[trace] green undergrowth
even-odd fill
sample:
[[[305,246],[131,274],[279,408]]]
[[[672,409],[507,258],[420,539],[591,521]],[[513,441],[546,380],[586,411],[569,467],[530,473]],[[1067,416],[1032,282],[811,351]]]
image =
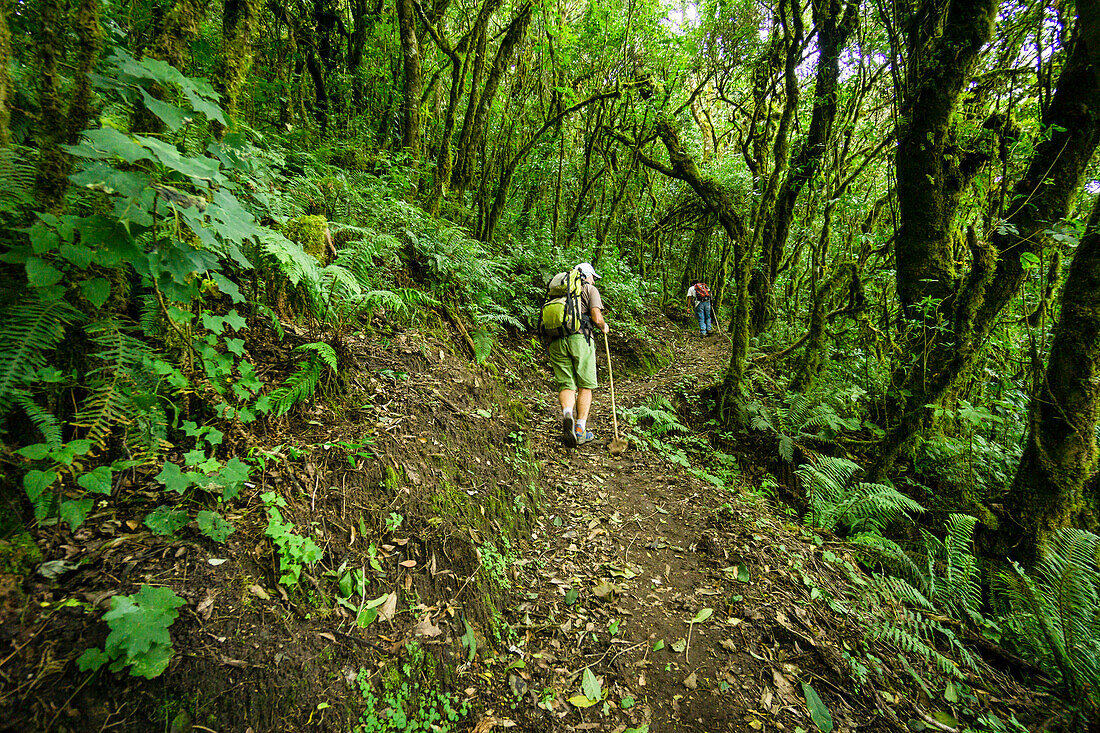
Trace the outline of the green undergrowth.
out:
[[[373,672],[361,668],[356,677],[362,706],[357,723],[354,728],[355,733],[444,733],[466,729],[469,712],[467,705],[455,693],[448,691],[446,667],[414,641],[405,645],[400,657],[386,660]]]

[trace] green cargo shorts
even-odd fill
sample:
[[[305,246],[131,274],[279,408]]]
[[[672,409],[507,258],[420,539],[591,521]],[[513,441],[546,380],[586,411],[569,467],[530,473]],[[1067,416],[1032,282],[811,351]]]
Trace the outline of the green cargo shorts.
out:
[[[560,390],[593,389],[598,387],[596,368],[596,352],[594,339],[587,339],[581,334],[576,334],[552,341],[547,348],[554,374]]]

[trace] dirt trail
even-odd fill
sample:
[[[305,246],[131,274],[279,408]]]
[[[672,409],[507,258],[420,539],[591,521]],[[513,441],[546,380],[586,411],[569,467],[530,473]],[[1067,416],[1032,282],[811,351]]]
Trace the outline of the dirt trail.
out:
[[[598,391],[590,427],[599,433],[598,442],[570,451],[560,443],[557,405],[552,394],[544,401],[536,452],[543,465],[541,480],[550,488],[546,510],[530,537],[535,556],[525,565],[526,599],[517,606],[509,621],[526,631],[526,673],[511,673],[511,688],[542,708],[524,713],[525,730],[622,730],[647,724],[649,731],[732,731],[813,729],[799,682],[810,683],[828,705],[839,730],[897,730],[898,722],[873,693],[861,704],[853,698],[838,648],[819,649],[814,637],[828,630],[855,635],[831,610],[811,601],[812,583],[791,580],[792,566],[803,572],[821,566],[820,549],[798,538],[799,528],[785,529],[754,501],[740,498],[736,487],[718,487],[654,451],[643,451],[636,443],[621,457],[611,457],[605,448],[611,436],[609,394]],[[723,338],[691,338],[688,331],[668,327],[653,334],[676,355],[671,364],[654,375],[615,383],[620,410],[630,408],[692,376],[717,374],[729,353]],[[605,699],[585,709],[567,701],[584,691],[587,676],[589,694],[596,692]]]

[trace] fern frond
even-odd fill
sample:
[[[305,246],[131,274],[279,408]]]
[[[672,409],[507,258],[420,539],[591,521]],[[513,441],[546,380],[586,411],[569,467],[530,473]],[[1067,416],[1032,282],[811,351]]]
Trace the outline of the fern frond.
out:
[[[159,359],[159,355],[145,343],[126,333],[122,325],[111,319],[90,324],[86,330],[92,341],[99,349],[92,357],[99,364],[87,373],[90,395],[74,418],[73,424],[87,429],[86,437],[102,449],[106,446],[108,438],[116,427],[126,427],[130,447],[144,458],[155,458],[167,448],[167,417],[159,401],[158,392],[162,381],[153,366]]]
[[[0,314],[0,415],[5,415],[10,408],[15,391],[28,383],[39,369],[46,366],[49,354],[60,342],[64,335],[66,327],[82,320],[81,314],[64,301],[45,301],[33,292]]]
[[[1030,575],[1016,564],[999,576],[999,589],[1009,602],[1010,612],[1004,623],[1025,653],[1035,659],[1060,681],[1066,692],[1091,705],[1094,710],[1100,709],[1100,573],[1096,556],[1100,546],[1100,537],[1080,530],[1062,528],[1051,538],[1041,562],[1033,568]]]
[[[45,443],[52,449],[59,448],[63,443],[62,427],[58,418],[38,405],[34,400],[30,392],[21,389],[13,391],[12,398],[17,405],[21,407],[42,435]]]
[[[299,363],[295,372],[271,393],[275,414],[281,416],[291,409],[294,405],[307,399],[314,394],[320,383],[323,373],[322,365],[328,365],[335,373],[337,369],[337,355],[330,345],[320,342],[302,344],[294,350],[309,353],[309,358]]]
[[[313,342],[300,345],[294,350],[299,351],[310,351],[314,352],[331,368],[333,372],[338,372],[338,358],[336,352],[329,344],[321,342]]]

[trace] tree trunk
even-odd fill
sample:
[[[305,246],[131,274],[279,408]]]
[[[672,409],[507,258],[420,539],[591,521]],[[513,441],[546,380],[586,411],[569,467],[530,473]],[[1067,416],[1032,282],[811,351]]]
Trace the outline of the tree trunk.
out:
[[[10,144],[10,79],[8,71],[8,67],[11,57],[11,37],[7,18],[10,10],[10,0],[0,0],[0,149],[6,149]]]
[[[419,42],[416,33],[415,15],[412,0],[396,0],[396,9],[402,53],[404,77],[404,89],[402,103],[402,147],[410,162],[414,167],[418,164],[421,154],[421,136],[420,105],[423,82]]]
[[[926,405],[938,403],[973,366],[1001,311],[1019,291],[1026,276],[1021,256],[1041,253],[1048,240],[1045,231],[1065,216],[1100,139],[1100,89],[1087,45],[1076,32],[1055,91],[1042,114],[1043,127],[1051,133],[1038,143],[1025,173],[1015,187],[1006,222],[992,238],[992,248],[971,237],[972,266],[964,281],[955,272],[951,219],[958,196],[958,171],[942,160],[929,159],[929,152],[953,152],[945,149],[951,110],[934,106],[949,82],[933,83],[918,114],[911,105],[906,114],[916,120],[940,119],[939,126],[912,122],[899,138],[898,193],[902,220],[895,246],[898,263],[897,288],[909,329],[905,335],[904,352],[921,356],[913,364],[900,366],[895,382],[910,393],[879,447],[879,455],[870,472],[872,480],[882,480],[903,447],[924,428],[929,413]],[[962,51],[958,42],[950,52]]]
[[[62,208],[71,166],[71,157],[60,148],[64,144],[75,144],[92,115],[92,91],[89,75],[93,70],[102,47],[103,35],[99,20],[100,3],[95,0],[81,0],[71,21],[77,40],[73,87],[68,93],[69,101],[66,110],[62,110],[59,69],[63,48],[61,25],[64,4],[53,0],[45,0],[41,6],[39,19],[40,37],[36,49],[39,67],[39,100],[40,108],[39,131],[40,143],[35,185],[36,196],[46,210],[57,211]]]
[[[466,57],[470,63],[468,73],[470,80],[466,112],[456,148],[455,164],[450,177],[449,188],[462,198],[471,179],[472,161],[477,149],[473,141],[473,130],[482,95],[482,78],[485,72],[488,37],[488,25],[492,16],[502,5],[503,0],[484,0],[474,24],[467,36],[469,40],[467,48],[472,47],[472,53]]]
[[[744,223],[737,211],[736,205],[729,191],[713,179],[703,177],[699,172],[694,160],[685,150],[676,131],[667,117],[661,117],[657,123],[657,132],[669,154],[671,170],[644,158],[646,164],[687,183],[717,218],[733,245],[733,278],[735,282],[735,294],[731,324],[731,350],[729,366],[723,381],[719,410],[724,420],[728,419],[730,409],[738,409],[743,402],[745,363],[750,335],[749,330],[749,295],[748,278],[751,261],[751,248]]]
[[[1030,564],[1039,558],[1042,546],[1054,530],[1069,525],[1080,511],[1099,517],[1100,495],[1082,496],[1082,489],[1096,466],[1097,448],[1095,434],[1100,386],[1100,198],[1094,204],[1087,230],[1077,249],[1062,294],[1060,316],[1054,330],[1045,377],[1031,404],[1028,435],[1011,490],[1004,500],[1005,518],[998,529],[994,551]]]
[[[252,66],[253,56],[253,38],[263,0],[223,0],[223,44],[218,87],[222,94],[222,107],[227,116],[236,116],[239,95]]]
[[[798,198],[805,187],[815,177],[832,135],[833,124],[837,113],[837,105],[840,53],[856,26],[858,2],[850,0],[844,8],[839,0],[813,0],[812,5],[819,57],[816,70],[811,122],[805,139],[791,161],[787,173],[774,199],[774,206],[763,222],[761,238],[760,265],[753,273],[753,334],[762,333],[774,317],[773,289],[785,249]],[[797,104],[797,93],[788,92],[788,105]],[[793,70],[788,70],[788,78],[793,77]]]
[[[526,3],[521,8],[517,15],[510,24],[497,50],[484,87],[478,96],[464,149],[471,151],[479,149],[482,145],[491,105],[499,88],[500,83],[515,51],[524,37],[530,24],[533,9],[531,3]],[[468,185],[473,175],[472,152],[463,157],[463,187]]]

